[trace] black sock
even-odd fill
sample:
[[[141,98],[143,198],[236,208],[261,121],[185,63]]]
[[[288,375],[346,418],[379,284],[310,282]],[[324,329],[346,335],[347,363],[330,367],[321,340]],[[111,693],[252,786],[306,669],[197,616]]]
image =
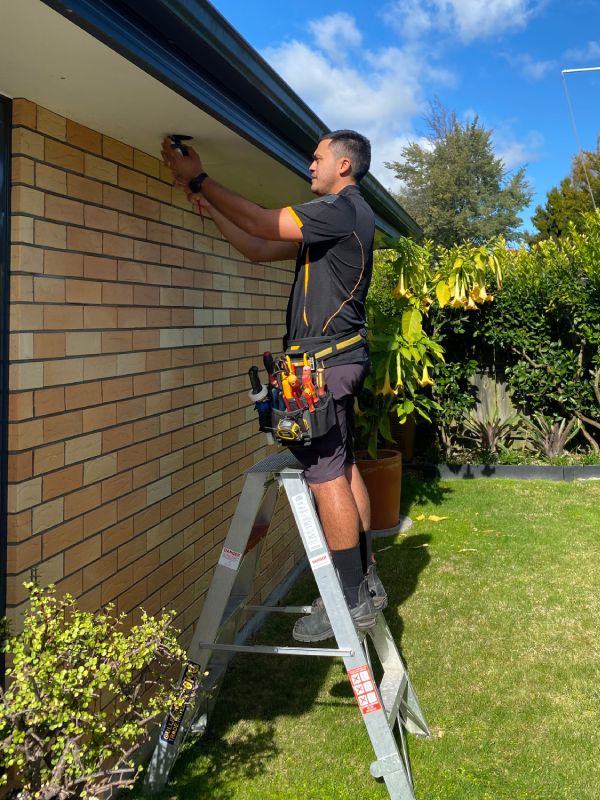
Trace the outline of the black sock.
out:
[[[372,531],[360,531],[359,536],[359,542],[363,572],[365,574],[373,561],[372,550]]]
[[[362,564],[360,546],[342,550],[335,550],[331,553],[334,565],[338,573],[347,603],[351,608],[357,605],[358,601],[358,590],[364,575]]]

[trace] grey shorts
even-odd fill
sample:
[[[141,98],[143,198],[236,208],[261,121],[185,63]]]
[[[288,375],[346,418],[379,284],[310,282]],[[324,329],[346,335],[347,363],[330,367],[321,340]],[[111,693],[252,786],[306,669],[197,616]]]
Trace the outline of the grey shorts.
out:
[[[357,396],[370,369],[369,361],[364,363],[333,366],[325,370],[325,381],[334,398],[337,420],[337,424],[324,436],[313,442],[310,446],[301,448],[290,448],[303,466],[306,479],[309,484],[318,484],[333,480],[345,474],[346,467],[354,463],[354,397]]]

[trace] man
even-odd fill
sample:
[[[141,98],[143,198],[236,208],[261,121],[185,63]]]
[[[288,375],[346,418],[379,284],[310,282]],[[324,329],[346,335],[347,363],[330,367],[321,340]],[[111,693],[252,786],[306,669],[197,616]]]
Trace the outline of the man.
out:
[[[361,196],[358,184],[370,167],[370,142],[362,135],[345,129],[326,134],[317,144],[310,167],[311,188],[318,198],[310,202],[279,209],[265,209],[222,186],[204,172],[200,156],[190,147],[184,157],[169,137],[162,142],[162,156],[178,183],[204,212],[208,212],[226,239],[250,260],[262,263],[296,258],[296,271],[287,310],[287,341],[331,337],[359,332],[366,326],[364,305],[371,276],[375,215]],[[305,469],[305,476],[315,498],[320,519],[356,628],[365,630],[375,624],[377,610],[385,606],[387,598],[373,566],[370,543],[370,508],[366,488],[353,459],[353,402],[370,367],[365,340],[357,349],[337,355],[326,362],[325,381],[334,398],[338,425],[308,447],[293,449]],[[298,641],[320,641],[334,635],[322,602],[316,599],[311,614],[296,621],[293,634]]]

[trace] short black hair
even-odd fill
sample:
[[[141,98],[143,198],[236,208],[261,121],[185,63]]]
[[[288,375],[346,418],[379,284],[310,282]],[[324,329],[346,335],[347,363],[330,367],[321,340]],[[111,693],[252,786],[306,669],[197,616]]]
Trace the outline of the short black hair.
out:
[[[353,130],[343,129],[330,132],[322,136],[318,141],[331,140],[332,146],[340,156],[348,156],[351,162],[351,176],[355,179],[357,183],[366,175],[370,167],[371,153],[371,148],[370,141],[363,135]]]

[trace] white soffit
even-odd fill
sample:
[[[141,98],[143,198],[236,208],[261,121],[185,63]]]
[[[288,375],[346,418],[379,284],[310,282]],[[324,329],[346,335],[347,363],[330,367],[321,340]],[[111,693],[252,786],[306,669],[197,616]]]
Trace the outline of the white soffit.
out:
[[[194,144],[202,155],[205,168],[216,179],[265,206],[278,207],[312,198],[308,183],[278,162],[74,24],[38,0],[0,0],[0,93],[11,98],[26,98],[49,110],[160,158],[160,140],[166,133],[173,132],[195,136]]]

